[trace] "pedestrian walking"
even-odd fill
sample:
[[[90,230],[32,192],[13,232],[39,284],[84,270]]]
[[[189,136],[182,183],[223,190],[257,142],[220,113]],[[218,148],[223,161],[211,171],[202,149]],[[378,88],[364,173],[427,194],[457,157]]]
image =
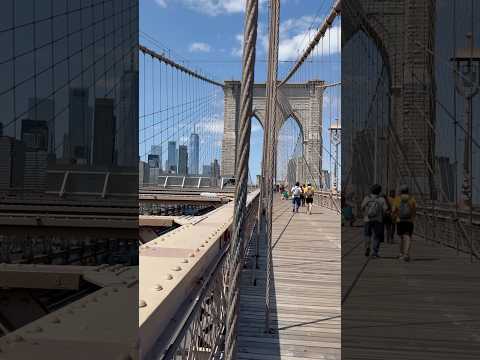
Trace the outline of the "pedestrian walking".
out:
[[[390,190],[389,195],[387,198],[387,203],[389,206],[389,213],[385,220],[387,243],[389,243],[393,244],[394,242],[396,224],[395,221],[393,214],[393,209],[395,198],[396,197],[395,190]]]
[[[301,201],[301,206],[304,207],[305,207],[305,190],[306,188],[304,183],[300,188],[301,189],[301,193],[300,197]]]
[[[301,204],[301,195],[302,191],[299,185],[300,185],[299,182],[296,182],[295,186],[291,189],[293,206],[293,212],[297,212],[298,214],[298,210]]]
[[[305,199],[307,206],[307,214],[311,215],[312,208],[313,204],[314,190],[310,182],[308,184],[305,191]]]
[[[384,226],[383,219],[388,207],[384,198],[380,196],[382,187],[378,184],[374,184],[371,188],[371,193],[364,198],[361,204],[361,209],[364,214],[364,227],[365,249],[365,256],[369,256],[372,249],[372,258],[378,258],[379,254],[380,242],[383,241],[384,231]]]
[[[347,222],[349,223],[350,227],[353,227],[354,221],[353,207],[351,203],[347,198],[347,194],[343,193],[341,193],[341,208],[342,222],[342,226]]]
[[[384,230],[386,230],[387,234],[387,238],[386,242],[389,243],[390,239],[389,227],[392,221],[392,207],[389,202],[386,194],[381,195],[387,205],[387,209],[384,214],[383,217]],[[383,238],[381,242],[385,242]]]
[[[416,201],[414,197],[409,194],[408,186],[402,185],[400,188],[400,196],[396,197],[394,201],[393,212],[395,218],[397,229],[397,233],[400,238],[400,250],[399,259],[402,259],[407,262],[410,261],[410,254],[413,231],[414,231],[414,223],[416,212]]]

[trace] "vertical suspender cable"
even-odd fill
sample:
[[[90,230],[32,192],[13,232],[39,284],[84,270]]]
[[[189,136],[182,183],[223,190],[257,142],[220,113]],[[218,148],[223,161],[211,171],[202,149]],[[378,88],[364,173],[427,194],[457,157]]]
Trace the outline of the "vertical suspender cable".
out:
[[[240,135],[238,146],[236,174],[235,202],[234,209],[233,238],[230,244],[229,255],[229,272],[228,276],[229,284],[227,292],[227,304],[225,346],[225,360],[233,360],[236,356],[236,326],[238,311],[239,293],[238,289],[241,263],[239,258],[246,220],[246,205],[248,178],[248,163],[250,147],[250,140],[253,92],[255,57],[255,51],[257,35],[258,9],[258,0],[247,0],[244,33],[244,47],[243,51],[239,125]]]
[[[279,39],[279,30],[280,0],[271,0],[270,26],[269,41],[271,48],[269,49],[268,60],[267,94],[266,119],[265,130],[269,133],[266,138],[267,142],[264,146],[267,154],[265,168],[267,170],[265,178],[266,210],[265,229],[267,248],[266,275],[265,314],[265,331],[270,332],[270,304],[272,260],[271,254],[272,250],[271,242],[273,199],[273,185],[272,180],[274,163],[273,159],[275,151],[276,125],[278,121],[279,113],[277,110],[277,83],[278,61]]]

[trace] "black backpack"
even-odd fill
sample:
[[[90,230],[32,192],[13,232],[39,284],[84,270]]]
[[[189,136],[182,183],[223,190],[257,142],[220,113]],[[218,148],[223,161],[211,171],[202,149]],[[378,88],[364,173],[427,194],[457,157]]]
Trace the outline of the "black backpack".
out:
[[[399,219],[402,220],[410,220],[412,216],[412,210],[410,205],[409,202],[410,199],[406,199],[408,200],[401,200],[399,207]]]

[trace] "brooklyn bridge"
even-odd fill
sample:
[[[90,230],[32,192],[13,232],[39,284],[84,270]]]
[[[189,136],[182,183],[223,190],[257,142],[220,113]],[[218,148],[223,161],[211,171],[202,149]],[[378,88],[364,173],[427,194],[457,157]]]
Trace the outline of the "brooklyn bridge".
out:
[[[13,191],[12,180],[0,196],[0,237],[2,261],[0,268],[0,359],[26,359],[31,352],[50,359],[85,359],[94,354],[106,359],[478,359],[480,355],[479,286],[478,258],[480,251],[478,92],[480,67],[479,28],[456,22],[463,13],[478,12],[478,7],[455,6],[455,1],[415,0],[328,0],[319,4],[301,3],[315,13],[292,62],[281,59],[284,2],[247,0],[242,5],[244,20],[238,79],[220,78],[205,72],[163,46],[169,41],[141,32],[121,46],[122,81],[89,108],[88,91],[70,92],[69,107],[104,121],[71,129],[59,145],[48,131],[29,130],[46,148],[25,151],[25,156],[44,170],[43,185]],[[365,254],[362,201],[375,183],[381,185],[384,196],[406,186],[417,202],[411,262],[399,261],[399,236],[381,242],[379,258]],[[0,152],[27,141],[25,117],[15,112],[11,121],[2,127]],[[119,21],[127,9],[123,0],[112,6],[112,16]],[[106,61],[98,74],[93,60],[93,79],[103,73],[105,87],[110,86]],[[128,127],[125,114],[138,113],[135,126]],[[258,57],[258,45],[266,40],[266,60]],[[298,185],[303,195],[298,208],[292,202]],[[119,99],[111,110],[106,99],[113,94]],[[267,32],[261,26],[261,15],[267,19]],[[61,113],[54,112],[52,119],[61,121]],[[476,351],[467,350],[466,344],[476,344]],[[89,145],[83,139],[95,133]],[[44,166],[37,159],[45,152]],[[21,302],[32,305],[27,313]],[[51,154],[59,154],[52,165]]]

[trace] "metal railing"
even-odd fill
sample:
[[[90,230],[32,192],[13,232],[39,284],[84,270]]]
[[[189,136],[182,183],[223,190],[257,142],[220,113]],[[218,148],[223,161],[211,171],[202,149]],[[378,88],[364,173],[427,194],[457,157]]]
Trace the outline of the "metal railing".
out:
[[[170,175],[159,175],[157,184],[143,184],[144,187],[151,186],[157,186],[165,188],[187,188],[185,187],[194,188],[208,188],[214,186],[215,182],[215,179],[211,177],[201,176],[192,176]]]
[[[161,356],[157,357],[162,360],[195,359],[222,359],[224,349],[225,327],[227,313],[227,293],[230,282],[229,276],[232,264],[229,256],[230,234],[231,229],[229,227],[223,235],[223,239],[220,243],[220,254],[202,278],[202,282],[182,320],[165,348],[157,352]],[[245,257],[246,252],[255,234],[259,196],[257,195],[247,206],[247,224],[246,228],[248,233],[242,245],[242,263]]]
[[[471,215],[468,211],[460,209],[456,210],[450,207],[442,206],[436,206],[432,207],[426,206],[419,206],[417,209],[417,217],[416,222],[419,228],[416,233],[421,236],[427,241],[434,242],[455,249],[459,252],[469,254],[473,257],[480,258],[480,212],[474,210]],[[470,215],[473,218],[470,224]]]
[[[97,170],[93,169],[58,169],[56,170],[47,170],[47,188],[44,194],[54,194],[61,198],[75,196],[90,196],[103,199],[110,197],[129,198],[136,199],[138,188],[138,173],[128,169]]]
[[[196,189],[205,188],[218,188],[223,189],[228,187],[233,188],[235,187],[235,177],[223,177],[219,178],[213,177],[199,176],[167,175],[160,175],[157,179],[157,183],[143,183],[140,187],[146,188],[150,187],[173,188],[198,188]]]
[[[319,206],[327,208],[331,210],[333,210],[340,214],[341,210],[341,197],[340,193],[336,193],[321,191],[316,191],[314,197],[314,203]]]

